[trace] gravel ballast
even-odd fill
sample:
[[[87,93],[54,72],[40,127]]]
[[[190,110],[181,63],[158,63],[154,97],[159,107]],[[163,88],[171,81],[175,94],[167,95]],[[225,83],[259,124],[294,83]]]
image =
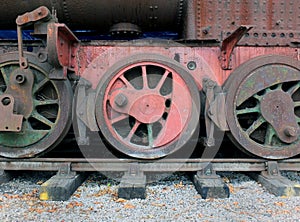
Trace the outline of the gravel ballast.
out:
[[[280,197],[276,197],[268,192],[259,184],[244,174],[234,173],[220,173],[224,180],[228,185],[231,191],[231,196],[227,199],[213,199],[203,200],[197,192],[188,176],[182,173],[175,173],[160,181],[147,185],[147,198],[143,200],[140,199],[128,200],[121,199],[117,197],[117,189],[118,183],[105,177],[99,173],[93,173],[88,178],[77,190],[68,201],[40,201],[38,198],[39,194],[38,190],[41,183],[51,177],[52,173],[30,172],[26,172],[19,175],[9,182],[0,185],[0,221],[117,221],[298,221],[300,217],[300,197],[292,197],[288,198]],[[291,179],[300,182],[299,174],[290,172],[285,174]]]

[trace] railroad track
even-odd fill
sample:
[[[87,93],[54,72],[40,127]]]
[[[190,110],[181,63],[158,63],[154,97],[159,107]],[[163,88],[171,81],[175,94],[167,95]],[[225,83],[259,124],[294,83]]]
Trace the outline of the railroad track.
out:
[[[97,171],[104,174],[108,173],[117,172],[121,173],[120,182],[118,193],[119,197],[127,199],[142,198],[146,198],[146,191],[147,177],[153,173],[160,174],[178,172],[191,172],[194,185],[202,198],[225,198],[230,196],[230,190],[217,172],[243,172],[248,173],[268,190],[277,196],[296,196],[300,195],[300,186],[296,183],[281,175],[280,171],[298,171],[300,167],[300,159],[294,159],[275,161],[270,161],[262,159],[226,159],[222,158],[210,159],[166,159],[155,161],[150,161],[130,159],[96,159],[74,158],[45,158],[25,159],[21,160],[0,158],[0,167],[3,172],[1,176],[0,181],[5,182],[10,178],[10,171],[53,171],[58,173],[40,186],[40,198],[44,200],[67,200],[86,178],[88,172],[93,172]]]

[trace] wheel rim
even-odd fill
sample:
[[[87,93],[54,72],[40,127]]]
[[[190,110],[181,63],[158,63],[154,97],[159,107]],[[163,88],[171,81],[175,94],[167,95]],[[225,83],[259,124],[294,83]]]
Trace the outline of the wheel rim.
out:
[[[71,116],[70,111],[72,94],[70,85],[68,81],[55,81],[51,80],[47,77],[50,67],[46,64],[38,64],[35,60],[34,55],[30,54],[27,55],[29,62],[29,68],[25,70],[19,70],[18,60],[14,59],[17,54],[8,54],[1,59],[0,72],[0,95],[13,95],[17,109],[17,114],[23,115],[22,128],[20,132],[0,132],[0,155],[5,157],[16,158],[32,157],[42,153],[47,150],[53,147],[60,142],[67,132],[71,123]],[[23,96],[15,92],[13,86],[12,77],[16,72],[24,74],[25,78],[32,79],[32,85],[24,91],[27,95]],[[23,107],[21,110],[19,107]]]
[[[300,101],[300,87],[299,72],[300,68],[296,61],[286,57],[272,55],[274,56],[267,56],[259,57],[242,65],[235,71],[231,75],[224,87],[227,92],[227,120],[230,130],[231,138],[242,147],[242,150],[261,157],[272,159],[281,159],[291,157],[300,153]]]
[[[198,91],[188,73],[177,64],[169,60],[155,55],[140,57],[134,57],[129,61],[121,62],[117,65],[118,69],[107,72],[108,77],[105,82],[99,84],[98,96],[96,104],[96,116],[99,128],[106,139],[117,149],[123,153],[132,157],[151,159],[162,157],[174,152],[184,145],[194,132],[197,125],[196,114],[191,112],[200,106]],[[183,133],[186,129],[188,133]],[[195,100],[198,105],[195,105]],[[192,86],[188,85],[190,82]]]

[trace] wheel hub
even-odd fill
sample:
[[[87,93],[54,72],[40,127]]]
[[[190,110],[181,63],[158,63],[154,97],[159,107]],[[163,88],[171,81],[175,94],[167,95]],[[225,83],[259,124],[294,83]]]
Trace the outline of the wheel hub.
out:
[[[130,110],[130,115],[134,116],[140,121],[144,123],[152,123],[158,121],[161,117],[164,111],[164,103],[165,99],[164,98],[157,95],[146,95],[141,98],[140,98],[134,103],[132,108]]]
[[[289,94],[280,90],[276,90],[268,93],[262,98],[261,103],[261,111],[262,115],[266,120],[266,121],[270,123],[276,132],[280,140],[286,143],[291,143],[295,142],[298,138],[300,130],[294,113],[294,102]]]
[[[157,94],[151,90],[146,91],[142,92],[139,92],[135,90],[118,90],[112,94],[110,101],[112,108],[121,113],[125,114],[130,115],[137,119],[139,122],[148,124],[153,123],[159,120],[162,116],[164,112],[165,98]]]

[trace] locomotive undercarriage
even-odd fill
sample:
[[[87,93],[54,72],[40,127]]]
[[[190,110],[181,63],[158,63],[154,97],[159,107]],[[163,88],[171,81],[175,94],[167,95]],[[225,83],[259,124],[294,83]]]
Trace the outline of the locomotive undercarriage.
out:
[[[142,159],[153,159],[169,157],[178,152],[179,158],[188,158],[196,153],[196,158],[203,157],[206,148],[219,147],[225,131],[236,146],[248,154],[268,159],[284,159],[296,156],[300,153],[300,113],[299,52],[297,48],[276,46],[263,47],[239,46],[238,42],[252,27],[242,26],[226,38],[221,44],[204,42],[182,43],[165,40],[137,40],[126,42],[101,42],[81,43],[67,26],[57,22],[55,14],[51,14],[47,8],[43,7],[18,17],[18,51],[5,45],[0,58],[1,72],[1,104],[0,155],[9,158],[25,158],[39,156],[50,150],[63,140],[73,121],[73,128],[79,147],[93,146],[97,147],[90,135],[97,135],[105,141],[105,145],[111,148],[123,157]],[[22,28],[35,23],[34,34],[43,40],[40,44],[35,42],[24,50],[22,36]],[[198,141],[201,136],[205,137],[203,145],[197,148]],[[205,130],[199,128],[203,121]]]
[[[127,37],[125,41],[113,40],[102,40],[80,41],[64,23],[58,23],[55,10],[51,13],[45,6],[17,17],[17,42],[0,40],[0,169],[6,172],[12,170],[27,170],[58,171],[57,175],[42,185],[39,198],[56,200],[67,199],[84,177],[80,172],[98,171],[103,172],[123,172],[118,197],[130,198],[145,197],[146,175],[157,172],[192,171],[197,172],[193,179],[195,186],[203,198],[229,196],[229,189],[215,172],[222,171],[261,172],[256,178],[278,196],[299,195],[299,186],[280,175],[281,170],[299,171],[300,135],[300,60],[299,41],[293,37],[300,36],[299,32],[286,30],[288,24],[276,19],[275,29],[263,26],[257,29],[251,25],[241,25],[237,22],[226,23],[231,19],[231,7],[234,1],[228,3],[224,12],[228,18],[205,16],[206,11],[222,6],[222,2],[187,1],[180,0],[167,11],[168,5],[161,1],[153,5],[153,1],[149,0],[150,7],[141,4],[140,27],[132,23],[123,23],[109,18],[106,25],[106,5],[99,0],[97,6],[104,14],[98,13],[98,23],[88,14],[86,23],[94,29],[101,21],[101,28],[110,27],[110,35]],[[135,39],[141,35],[141,28],[152,30],[171,27],[175,31],[184,23],[184,32],[182,40]],[[82,23],[80,16],[73,16],[82,12],[73,1],[63,1],[65,10],[56,12],[74,27]],[[257,16],[266,17],[266,10],[257,11],[257,2],[248,2],[243,4],[241,12],[237,9],[232,13],[245,22],[257,21],[257,17],[251,17],[245,8],[254,8]],[[125,17],[133,17],[132,8],[113,0],[112,5],[120,5]],[[36,40],[23,41],[22,33],[29,26],[34,26],[32,34]],[[61,190],[57,186],[62,180],[66,187]],[[74,11],[74,15],[70,14],[67,9],[68,3]],[[91,1],[87,1],[86,7],[93,11]],[[267,24],[273,24],[275,18],[270,17]],[[220,24],[211,27],[217,20]],[[131,0],[133,5],[140,1]],[[223,28],[221,22],[228,25]],[[134,40],[128,42],[128,36]]]

